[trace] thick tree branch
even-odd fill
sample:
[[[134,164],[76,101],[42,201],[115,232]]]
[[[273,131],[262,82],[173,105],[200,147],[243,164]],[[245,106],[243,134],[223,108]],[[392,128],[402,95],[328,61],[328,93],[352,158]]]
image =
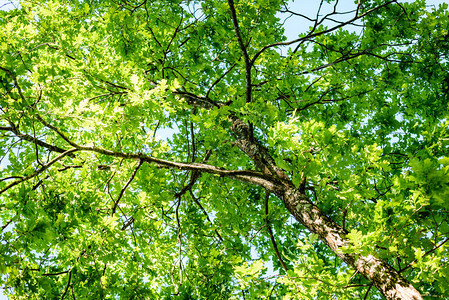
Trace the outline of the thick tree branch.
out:
[[[202,163],[186,163],[170,161],[149,156],[143,153],[126,153],[114,151],[92,146],[81,146],[71,140],[57,128],[46,121],[41,117],[38,114],[37,117],[44,125],[53,130],[65,140],[70,145],[79,151],[89,151],[98,153],[109,156],[127,159],[136,159],[141,160],[144,162],[151,163],[164,168],[173,168],[181,170],[188,170],[214,174],[248,183],[255,184],[271,190],[277,190],[275,182],[276,182],[276,178],[268,174],[265,174],[257,171],[249,170],[228,170],[214,166]]]

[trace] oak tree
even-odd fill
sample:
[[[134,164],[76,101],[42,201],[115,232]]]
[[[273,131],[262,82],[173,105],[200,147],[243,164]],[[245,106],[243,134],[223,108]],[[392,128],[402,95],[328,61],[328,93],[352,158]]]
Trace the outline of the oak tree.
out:
[[[0,179],[0,283],[11,299],[281,299],[419,299],[449,295],[448,234],[449,193],[448,118],[449,72],[449,16],[446,4],[428,7],[424,1],[362,0],[347,4],[329,0],[319,2],[314,13],[284,0],[28,0],[0,12],[0,153],[2,164]],[[287,40],[284,27],[285,19],[307,26]]]

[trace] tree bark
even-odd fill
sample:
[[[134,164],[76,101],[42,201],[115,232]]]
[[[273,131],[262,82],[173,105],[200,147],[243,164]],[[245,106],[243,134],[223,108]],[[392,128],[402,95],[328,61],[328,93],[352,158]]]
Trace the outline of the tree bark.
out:
[[[388,299],[400,300],[399,299],[421,300],[422,298],[419,292],[397,271],[384,261],[372,255],[364,256],[354,253],[343,253],[342,248],[348,245],[348,240],[346,237],[347,231],[331,219],[322,213],[319,208],[310,201],[307,196],[294,187],[283,190],[282,194],[277,195],[283,199],[286,207],[295,218],[299,222],[307,228],[313,233],[317,234],[320,239],[331,248],[334,253],[338,256],[346,263],[351,266],[366,278],[371,281],[378,290]]]

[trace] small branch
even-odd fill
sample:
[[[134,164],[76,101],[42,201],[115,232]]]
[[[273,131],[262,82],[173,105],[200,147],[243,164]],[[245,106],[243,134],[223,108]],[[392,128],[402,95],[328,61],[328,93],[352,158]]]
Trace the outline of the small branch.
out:
[[[7,73],[13,80],[15,87],[16,87],[21,98],[24,102],[25,104],[26,102],[26,100],[18,83],[17,78],[14,74],[13,72],[8,69],[4,68],[0,66],[0,70],[1,70]]]
[[[211,109],[215,107],[219,108],[225,104],[219,102],[215,102],[209,98],[207,97],[200,97],[196,95],[191,93],[178,90],[173,94],[183,98],[187,101],[187,103],[192,105],[193,107],[198,106],[208,109]]]
[[[424,253],[424,255],[422,255],[422,258],[430,254],[439,248],[447,242],[449,241],[449,237],[447,238],[439,244],[435,246],[431,249]],[[406,266],[397,272],[400,273],[401,273],[411,267],[412,267],[413,264],[416,263],[417,259],[415,259]]]
[[[205,216],[210,223],[213,224],[208,214],[197,198],[192,192],[192,188],[198,179],[201,175],[201,172],[197,171],[192,171],[191,174],[189,182],[186,186],[183,187],[181,191],[175,194],[176,199],[182,197],[188,190],[192,198],[197,205],[202,211]],[[211,149],[207,151],[205,156],[203,160],[203,163],[207,161],[210,157],[212,153]],[[217,229],[215,229],[218,238],[222,243],[223,239]]]
[[[42,124],[56,132],[59,135],[69,144],[73,147],[78,148],[79,146],[75,143],[73,142],[64,134],[57,128],[44,120],[40,115],[36,113],[36,117]]]
[[[10,176],[2,179],[0,179],[0,182],[12,179],[21,179],[24,177],[22,176]]]
[[[135,220],[134,217],[131,216],[127,221],[122,227],[121,230],[125,230],[134,223]]]
[[[140,160],[134,171],[129,179],[126,183],[125,185],[120,192],[120,193],[117,199],[114,204],[113,208],[112,209],[112,214],[110,215],[114,215],[116,211],[118,204],[124,193],[129,185],[133,180],[138,170],[143,163],[143,160]]]
[[[2,232],[13,220],[13,218],[11,219],[4,224],[1,229]]]
[[[179,209],[181,201],[181,197],[178,197],[178,201],[175,212],[177,225],[178,227],[178,232],[177,236],[178,244],[179,267],[180,285],[182,285],[183,281],[182,262],[182,244],[181,237],[182,231],[179,218]]]
[[[65,166],[62,168],[58,169],[59,172],[65,171],[65,170],[73,168],[74,169],[81,168],[84,166],[80,165],[68,165],[70,166]],[[98,167],[100,167],[99,165]]]
[[[20,179],[11,183],[1,190],[0,189],[0,194],[4,193],[6,191],[12,187],[28,180],[35,177],[43,172],[47,169],[52,165],[67,155],[76,151],[78,151],[78,149],[70,149],[55,158],[46,164],[44,165],[39,169],[32,173],[27,176],[23,177]]]
[[[191,195],[192,198],[197,205],[202,211],[203,213],[206,217],[208,221],[209,221],[212,225],[213,223],[208,214],[204,208],[199,201],[197,197],[196,198],[190,188],[190,190],[189,191]],[[215,231],[219,240],[222,242],[223,242],[223,238],[222,237],[219,233],[217,229],[215,229]]]
[[[69,285],[70,287],[71,277],[71,270],[68,272],[69,276],[68,281],[64,292],[61,298],[61,300],[63,300],[65,297],[68,291]]]
[[[67,271],[63,271],[55,273],[45,273],[41,275],[43,276],[56,276],[66,274],[70,272],[72,270],[65,270]]]
[[[1,126],[0,130],[6,131],[10,131],[16,135],[19,139],[31,142],[40,146],[48,149],[48,150],[60,153],[63,153],[68,150],[55,146],[51,145],[36,138],[32,136],[27,134],[23,134],[14,126],[9,127],[5,127]]]
[[[321,35],[334,31],[359,19],[364,17],[369,14],[381,8],[389,5],[392,3],[396,2],[396,0],[392,0],[385,3],[369,10],[364,13],[360,15],[357,15],[353,18],[345,22],[328,29],[315,33],[310,33],[303,37],[287,42],[281,42],[275,43],[265,46],[260,50],[256,54],[251,61],[251,65],[253,65],[259,56],[266,50],[273,47],[280,46],[288,46],[295,43],[302,42]]]
[[[131,14],[135,12],[137,9],[146,4],[147,0],[144,0],[142,3],[134,7],[132,11],[131,10]]]
[[[39,156],[39,152],[38,147],[35,130],[34,119],[32,122],[33,133],[34,145],[35,149],[36,161],[41,167],[43,164],[40,159]],[[39,97],[40,99],[40,96]]]
[[[373,285],[374,284],[370,284],[363,299],[364,300],[366,300],[371,289]]]
[[[129,92],[121,92],[113,91],[111,92],[95,96],[86,100],[88,101],[89,101],[89,102],[98,98],[99,98],[103,97],[108,96],[109,99],[110,96],[117,95],[127,94]]]
[[[192,188],[198,178],[200,177],[201,173],[202,172],[194,171],[192,173],[191,171],[191,176],[188,184],[181,189],[181,191],[175,194],[175,197],[178,198],[185,194],[187,191],[191,191]],[[208,150],[202,162],[203,163],[207,162],[210,157],[212,153],[212,151],[210,150]]]
[[[124,90],[130,90],[129,88],[115,84],[106,80],[100,79],[98,80],[109,85],[116,88]]]
[[[216,80],[213,83],[207,92],[205,98],[209,98],[208,97],[210,93],[217,84],[236,66],[236,63],[235,63],[227,70]]]
[[[153,140],[156,136],[156,133],[158,129],[158,127],[159,127],[161,122],[160,121],[159,119],[158,121],[153,132]]]
[[[228,0],[228,4],[230,9],[232,19],[236,37],[237,37],[238,43],[241,50],[243,54],[245,66],[246,76],[246,90],[245,92],[246,102],[251,102],[251,94],[252,90],[251,81],[251,72],[252,62],[251,62],[249,57],[241,35],[241,32],[239,27],[235,9],[234,2],[233,0]]]
[[[195,162],[196,158],[196,146],[194,130],[193,126],[193,122],[190,122],[190,132],[192,144],[192,156],[191,161],[194,162]]]
[[[279,261],[286,272],[288,271],[288,267],[287,266],[283,260],[278,249],[271,227],[269,224],[269,220],[268,216],[269,212],[268,200],[269,200],[270,193],[267,189],[265,196],[264,202],[265,210],[265,220],[270,237],[274,250]]]

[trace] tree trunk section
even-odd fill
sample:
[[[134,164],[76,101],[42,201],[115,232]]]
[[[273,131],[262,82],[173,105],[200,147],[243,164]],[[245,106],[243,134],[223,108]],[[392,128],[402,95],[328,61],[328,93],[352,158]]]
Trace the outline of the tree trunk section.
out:
[[[351,266],[373,283],[376,288],[388,299],[397,300],[421,300],[423,299],[418,291],[401,275],[393,268],[384,261],[371,255],[365,256],[353,253],[343,253],[341,248],[346,246],[348,242],[346,235],[348,232],[339,225],[322,213],[317,206],[312,203],[305,194],[301,193],[297,188],[290,188],[285,190],[280,196],[284,201],[286,207],[295,218],[299,222],[306,227],[313,233],[317,234],[321,240],[325,243],[346,263]]]

